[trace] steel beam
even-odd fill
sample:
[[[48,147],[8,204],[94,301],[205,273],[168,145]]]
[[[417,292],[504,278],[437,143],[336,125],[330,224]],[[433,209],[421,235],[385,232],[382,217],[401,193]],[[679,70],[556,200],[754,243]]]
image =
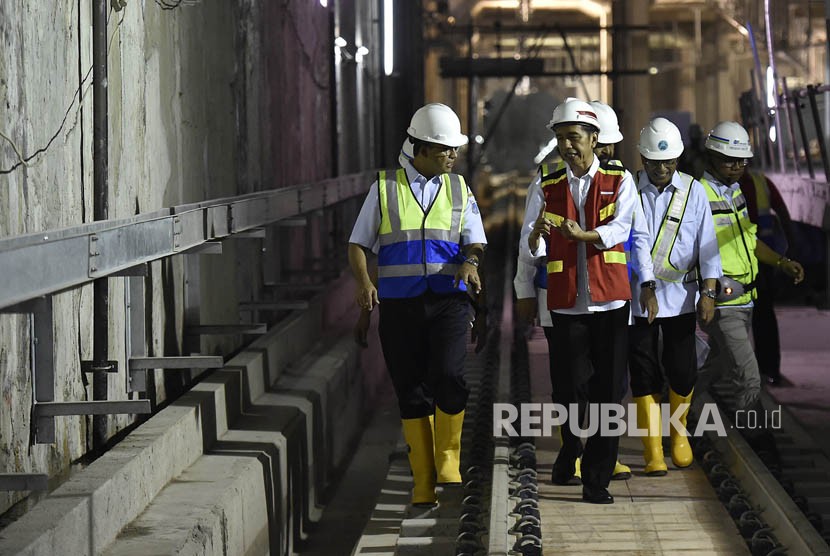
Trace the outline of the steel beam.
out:
[[[169,357],[144,357],[130,358],[129,363],[129,370],[135,370],[164,369],[168,370],[179,369],[198,369],[219,368],[223,366],[224,362],[223,357],[219,356],[171,356]]]
[[[48,475],[44,474],[22,473],[2,473],[0,476],[0,491],[44,491],[48,490]]]
[[[41,402],[34,405],[35,415],[39,418],[49,418],[57,416],[90,415],[131,414],[151,414],[151,407],[150,400],[144,400],[120,400],[77,402]]]
[[[223,335],[246,334],[260,335],[267,333],[267,324],[263,323],[253,323],[251,324],[236,324],[214,325],[196,325],[190,326],[185,329],[185,335]]]

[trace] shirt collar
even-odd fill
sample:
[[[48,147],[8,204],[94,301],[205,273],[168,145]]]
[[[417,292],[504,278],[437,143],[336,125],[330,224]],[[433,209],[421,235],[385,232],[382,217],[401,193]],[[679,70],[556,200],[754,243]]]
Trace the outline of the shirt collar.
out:
[[[597,171],[600,164],[599,158],[594,154],[592,163],[588,171],[584,176],[578,177],[574,175],[571,169],[569,164],[565,164],[567,173],[567,177],[569,181],[575,180],[579,180],[584,178],[593,179]]]
[[[422,185],[426,184],[429,180],[424,176],[420,174],[414,166],[411,161],[407,161],[407,162],[404,166],[405,171],[410,184],[418,184]]]

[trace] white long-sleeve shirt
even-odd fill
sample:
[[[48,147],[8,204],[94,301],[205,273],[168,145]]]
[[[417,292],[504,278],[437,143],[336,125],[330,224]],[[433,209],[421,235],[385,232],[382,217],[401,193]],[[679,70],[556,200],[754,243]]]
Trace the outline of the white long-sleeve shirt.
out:
[[[678,189],[689,189],[689,195],[678,233],[669,256],[674,267],[692,269],[699,265],[701,279],[720,278],[722,271],[719,250],[709,203],[704,187],[697,181],[686,175],[682,176],[675,171],[669,184],[660,192],[650,181],[646,172],[642,171],[638,175],[638,190],[642,205],[642,211],[650,240],[649,250],[653,245],[670,205],[673,193]],[[670,282],[657,279],[656,295],[659,306],[659,319],[694,312],[699,295],[697,282]],[[640,290],[638,283],[645,280],[632,280],[632,313],[638,317],[646,317],[639,305]],[[641,251],[632,249],[632,258],[635,262]]]
[[[594,229],[599,234],[601,242],[594,245],[599,249],[608,249],[627,240],[631,232],[632,220],[637,200],[635,183],[630,173],[626,171],[621,183],[615,205],[614,218],[609,222]],[[545,201],[538,174],[529,187],[524,220],[520,237],[519,256],[525,262],[535,264],[541,258],[546,256],[546,242],[541,240],[535,252],[530,250],[528,238],[533,229],[535,222]],[[584,314],[593,312],[613,310],[624,306],[625,302],[621,300],[599,303],[591,300],[587,289],[587,260],[585,242],[577,242],[577,295],[574,307],[554,311],[563,314]],[[566,163],[567,177],[573,199],[578,211],[579,224],[585,230],[585,218],[584,205],[593,179],[599,167],[599,159],[595,156],[587,173],[583,177],[575,176]],[[653,280],[653,267],[649,250],[639,254],[637,271],[642,281]]]
[[[547,290],[543,288],[538,288],[535,283],[536,275],[544,261],[538,260],[531,262],[519,255],[517,259],[517,265],[516,272],[513,283],[517,299],[525,299],[532,298],[536,300],[538,309],[538,317],[540,326],[545,327],[553,326],[550,314],[547,308]],[[527,215],[527,207],[532,197],[529,195],[525,198],[526,204],[525,210]],[[536,180],[539,180],[538,174]]]

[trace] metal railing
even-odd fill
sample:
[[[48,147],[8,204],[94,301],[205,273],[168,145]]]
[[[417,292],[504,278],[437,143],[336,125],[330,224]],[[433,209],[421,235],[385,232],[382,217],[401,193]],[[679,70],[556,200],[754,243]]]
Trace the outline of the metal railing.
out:
[[[329,208],[364,194],[374,178],[374,172],[365,172],[292,187],[171,207],[125,219],[109,220],[7,238],[0,241],[0,312],[29,314],[31,368],[33,394],[31,443],[55,443],[55,417],[65,415],[142,414],[151,413],[150,399],[109,401],[55,401],[54,336],[52,306],[53,295],[82,286],[102,277],[126,277],[128,283],[124,289],[127,392],[147,392],[147,370],[154,369],[202,369],[222,367],[223,357],[210,356],[148,357],[145,324],[144,280],[150,262],[178,255],[221,253],[221,241],[231,238],[264,238],[271,225],[303,225],[306,221],[297,217]],[[9,473],[0,475],[0,490],[46,489],[46,474]],[[190,334],[263,333],[266,327],[258,324],[203,325],[191,323]],[[255,302],[239,303],[240,311],[292,309],[303,308],[300,302]],[[194,279],[186,296],[198,296],[198,257],[189,257],[185,269]],[[270,258],[278,254],[269,249],[260,249],[261,257]],[[273,274],[262,283],[275,285],[278,277]],[[272,260],[265,260],[262,267],[271,266]]]

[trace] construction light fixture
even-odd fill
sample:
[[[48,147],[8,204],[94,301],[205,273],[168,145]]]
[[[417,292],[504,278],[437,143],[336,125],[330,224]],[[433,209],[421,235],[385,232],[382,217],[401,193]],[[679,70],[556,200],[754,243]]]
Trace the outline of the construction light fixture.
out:
[[[343,48],[347,46],[347,42],[343,37],[339,36],[335,38],[334,43],[335,47],[339,48]]]
[[[649,66],[648,73],[651,75],[655,75],[659,73],[659,69],[657,67],[653,66],[651,66],[650,68]]]
[[[394,69],[394,44],[393,37],[394,33],[393,4],[393,0],[384,0],[383,5],[383,24],[384,46],[384,73],[388,76],[392,74]]]
[[[326,8],[328,5],[328,0],[320,0],[320,3],[322,7]]]
[[[367,47],[363,46],[359,46],[356,51],[355,55],[355,59],[357,63],[361,63],[363,58],[364,57],[369,53],[369,49]]]

